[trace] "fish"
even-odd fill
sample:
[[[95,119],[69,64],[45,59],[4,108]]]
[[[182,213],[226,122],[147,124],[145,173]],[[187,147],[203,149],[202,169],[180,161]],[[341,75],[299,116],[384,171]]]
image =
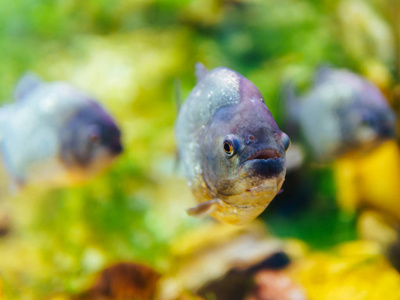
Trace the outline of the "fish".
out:
[[[303,137],[305,147],[310,154],[310,158],[315,162],[328,163],[340,157],[351,155],[359,156],[369,152],[377,147],[383,142],[396,136],[396,116],[383,95],[375,85],[359,75],[345,69],[339,69],[323,66],[316,73],[313,86],[302,96],[297,96],[292,84],[287,85],[285,93],[285,104],[290,128],[298,129],[297,133],[288,131],[292,137]]]
[[[0,108],[0,155],[2,168],[12,188],[19,189],[29,184],[48,186],[66,186],[86,181],[107,168],[122,151],[120,130],[111,116],[93,97],[64,81],[46,82],[33,73],[26,73],[18,82],[13,94],[14,101]]]
[[[197,63],[196,68],[197,83],[179,110],[175,128],[179,155],[186,176],[187,182],[196,200],[200,204],[188,210],[189,215],[196,216],[205,216],[209,215],[224,223],[242,225],[250,222],[262,213],[275,196],[279,192],[285,177],[285,153],[290,144],[290,138],[280,130],[257,87],[250,81],[238,73],[226,67],[220,67],[208,71],[204,65]]]

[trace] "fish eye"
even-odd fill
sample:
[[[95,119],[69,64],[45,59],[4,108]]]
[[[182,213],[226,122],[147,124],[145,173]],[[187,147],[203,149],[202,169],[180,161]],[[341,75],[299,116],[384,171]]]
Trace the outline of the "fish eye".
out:
[[[288,150],[289,146],[290,148],[291,143],[290,139],[288,135],[284,133],[282,133],[281,141],[285,149],[285,151]]]
[[[223,144],[223,146],[224,150],[227,155],[232,155],[233,151],[233,147],[231,143],[229,141],[225,141]]]
[[[95,125],[94,125],[90,127],[88,133],[88,140],[90,144],[95,144],[100,142],[101,138],[101,134],[99,128]]]
[[[238,148],[239,148],[238,144],[236,140],[233,136],[229,135],[224,139],[223,144],[223,149],[228,158],[233,157],[236,153]]]
[[[89,140],[91,143],[95,143],[99,142],[100,138],[100,136],[98,134],[94,133],[93,133],[89,136]]]
[[[377,125],[377,120],[370,114],[366,114],[361,117],[361,121],[360,124],[361,126],[370,127],[375,127],[373,126]]]

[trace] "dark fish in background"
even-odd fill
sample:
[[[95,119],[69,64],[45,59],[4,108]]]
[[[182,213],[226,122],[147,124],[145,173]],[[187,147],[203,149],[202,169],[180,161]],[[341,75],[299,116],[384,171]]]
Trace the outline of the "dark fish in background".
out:
[[[6,174],[12,186],[19,186],[25,184],[41,184],[61,186],[77,183],[89,178],[98,173],[110,165],[116,156],[120,154],[122,150],[120,138],[120,131],[111,116],[92,98],[83,92],[64,82],[56,82],[46,83],[33,74],[26,74],[18,83],[14,93],[15,102],[0,108],[0,146],[1,160]]]
[[[315,169],[309,170],[310,163],[330,163],[339,158],[347,157],[356,158],[364,157],[378,147],[382,142],[395,137],[396,120],[395,115],[383,95],[378,88],[360,76],[343,69],[335,69],[323,66],[316,73],[313,85],[303,96],[297,97],[292,84],[286,84],[284,93],[286,109],[286,117],[284,129],[291,137],[293,144],[286,155],[287,169],[286,179],[283,188],[286,192],[279,195],[271,208],[284,214],[293,215],[310,204],[315,197],[315,183],[317,179],[311,176],[319,176]]]
[[[196,64],[197,83],[180,110],[176,125],[176,133],[180,158],[183,164],[188,183],[199,205],[189,210],[190,215],[210,215],[222,222],[233,224],[241,224],[248,223],[259,215],[268,205],[279,191],[284,180],[285,174],[285,152],[288,148],[290,143],[289,137],[279,129],[256,86],[241,75],[227,68],[219,67],[209,72],[202,64]]]
[[[292,122],[291,128],[299,128],[308,148],[313,154],[312,160],[320,162],[329,162],[346,154],[360,154],[368,152],[376,147],[383,141],[395,136],[396,117],[379,89],[362,77],[344,69],[334,69],[327,67],[321,67],[317,73],[313,87],[303,96],[297,99],[293,88],[289,87],[286,92],[286,104],[288,112],[288,122]]]
[[[303,96],[296,98],[293,87],[286,88],[287,123],[288,127],[284,129],[291,135],[293,144],[300,147],[293,147],[289,150],[302,148],[306,159],[294,169],[287,168],[287,175],[283,189],[289,192],[280,195],[279,201],[274,202],[276,211],[298,216],[301,209],[307,218],[314,209],[313,219],[329,214],[337,214],[335,218],[340,226],[351,226],[356,220],[356,212],[361,208],[372,207],[396,212],[399,192],[392,178],[398,178],[397,166],[398,150],[395,144],[396,128],[396,117],[380,90],[362,77],[346,70],[323,67],[317,71],[313,85]],[[320,181],[329,176],[333,177],[330,186],[336,190],[328,196],[322,189],[326,189],[326,181]],[[311,163],[332,163],[330,168],[310,168]],[[344,210],[349,217],[346,222],[341,216]],[[374,230],[364,230],[373,235]],[[294,156],[287,153],[287,160]],[[358,221],[357,230],[362,227]]]

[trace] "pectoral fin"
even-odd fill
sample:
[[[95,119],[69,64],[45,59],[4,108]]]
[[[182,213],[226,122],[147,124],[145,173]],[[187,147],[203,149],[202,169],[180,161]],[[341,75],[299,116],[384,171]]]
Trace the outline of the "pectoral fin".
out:
[[[220,206],[220,200],[218,199],[212,199],[212,200],[205,202],[202,203],[192,208],[186,210],[189,215],[199,217],[209,215],[219,206]]]

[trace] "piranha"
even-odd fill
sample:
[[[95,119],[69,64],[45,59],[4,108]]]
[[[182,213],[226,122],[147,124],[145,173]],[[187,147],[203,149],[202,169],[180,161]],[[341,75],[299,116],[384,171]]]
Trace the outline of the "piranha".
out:
[[[34,74],[30,73],[21,78],[14,91],[14,102],[5,106],[0,109],[0,153],[2,165],[11,185],[17,188],[26,184],[39,184],[65,186],[87,180],[110,165],[115,158],[121,153],[122,149],[120,138],[120,131],[111,116],[90,96],[69,84],[65,82],[55,82],[47,83]]]
[[[335,69],[324,66],[319,69],[316,74],[313,87],[303,96],[298,99],[292,86],[288,86],[286,90],[286,103],[288,114],[288,120],[292,123],[291,128],[299,128],[307,146],[314,155],[314,160],[318,162],[329,162],[339,157],[347,155],[359,155],[373,150],[383,141],[395,137],[396,116],[382,94],[373,84],[360,76],[343,69]]]
[[[196,64],[197,83],[180,109],[176,125],[176,133],[179,153],[185,172],[188,184],[192,191],[199,205],[188,210],[189,214],[194,216],[209,215],[222,222],[239,225],[248,223],[261,214],[279,191],[285,178],[285,152],[291,143],[289,137],[279,129],[260,92],[254,84],[244,77],[231,69],[220,67],[209,71],[201,64]]]

